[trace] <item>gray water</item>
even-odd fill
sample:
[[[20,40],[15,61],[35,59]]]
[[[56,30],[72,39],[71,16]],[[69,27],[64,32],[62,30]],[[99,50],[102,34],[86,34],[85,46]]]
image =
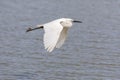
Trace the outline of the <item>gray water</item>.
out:
[[[0,0],[0,80],[120,80],[120,0]],[[47,22],[62,17],[68,17],[79,20],[83,22],[82,24],[74,24],[72,28],[69,30],[67,39],[64,45],[60,49],[56,49],[51,53],[47,53],[44,47],[43,42],[43,38],[44,30],[38,30],[28,33],[25,32],[28,27]]]

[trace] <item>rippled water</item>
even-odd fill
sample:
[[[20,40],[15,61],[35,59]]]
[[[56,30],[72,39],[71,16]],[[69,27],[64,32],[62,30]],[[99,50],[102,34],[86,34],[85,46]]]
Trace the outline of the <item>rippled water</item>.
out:
[[[120,0],[64,0],[0,0],[0,80],[120,80]],[[68,17],[83,21],[83,24],[76,24],[69,30],[69,34],[66,42],[62,48],[54,50],[52,53],[47,53],[44,49],[43,43],[42,39],[44,31],[42,30],[38,30],[28,33],[24,31],[30,26],[34,26],[37,24],[44,23],[62,17]]]

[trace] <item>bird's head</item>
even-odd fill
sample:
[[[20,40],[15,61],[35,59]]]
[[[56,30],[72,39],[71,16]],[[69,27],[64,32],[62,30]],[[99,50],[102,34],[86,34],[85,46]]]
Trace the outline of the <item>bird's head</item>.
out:
[[[61,18],[60,20],[60,24],[64,27],[71,27],[73,22],[76,23],[82,23],[82,21],[75,20],[68,18]]]

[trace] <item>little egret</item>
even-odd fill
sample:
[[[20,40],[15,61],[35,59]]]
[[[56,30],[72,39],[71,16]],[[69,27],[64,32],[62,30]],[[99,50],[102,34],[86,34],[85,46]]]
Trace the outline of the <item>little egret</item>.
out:
[[[25,31],[27,32],[32,31],[38,29],[44,29],[45,30],[44,37],[44,41],[43,39],[44,43],[45,49],[47,49],[48,53],[49,52],[53,51],[54,48],[60,48],[63,44],[66,38],[68,29],[71,27],[73,22],[79,23],[83,23],[80,21],[75,20],[68,18],[60,18],[62,19],[58,19],[45,24],[39,25],[38,24],[36,28],[29,28]]]

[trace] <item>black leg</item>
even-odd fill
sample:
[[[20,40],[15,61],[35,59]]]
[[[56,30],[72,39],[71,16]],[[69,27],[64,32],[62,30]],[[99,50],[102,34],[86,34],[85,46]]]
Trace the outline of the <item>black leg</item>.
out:
[[[37,27],[32,29],[33,28],[29,28],[25,31],[28,32],[34,30],[43,28],[43,26],[39,26],[41,27]]]

